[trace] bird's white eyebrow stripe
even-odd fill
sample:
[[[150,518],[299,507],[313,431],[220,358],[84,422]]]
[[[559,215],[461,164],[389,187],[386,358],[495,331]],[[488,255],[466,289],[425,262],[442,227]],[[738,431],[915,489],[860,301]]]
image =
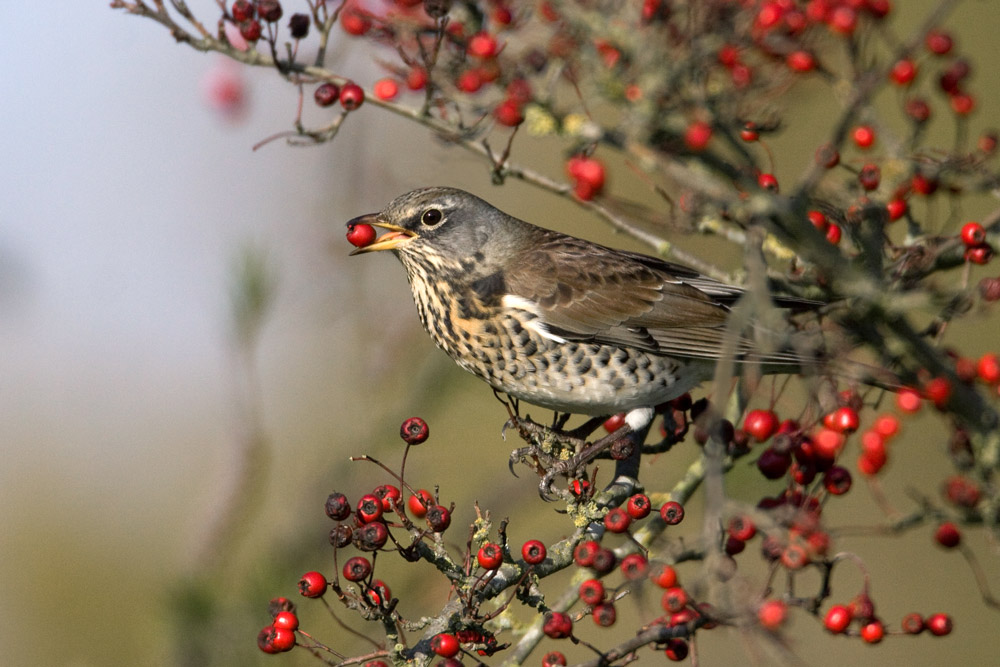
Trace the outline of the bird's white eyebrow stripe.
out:
[[[550,332],[544,323],[541,318],[541,311],[537,304],[529,299],[515,295],[507,294],[501,298],[501,305],[505,308],[518,309],[534,314],[535,318],[528,321],[524,326],[534,331],[543,337],[558,343],[563,343],[567,342],[565,339]]]

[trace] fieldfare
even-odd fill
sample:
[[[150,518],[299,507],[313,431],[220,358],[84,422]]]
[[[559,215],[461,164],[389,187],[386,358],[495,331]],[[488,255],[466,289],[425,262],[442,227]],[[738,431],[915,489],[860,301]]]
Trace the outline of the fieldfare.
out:
[[[381,212],[360,216],[347,223],[349,228],[365,222],[388,232],[353,254],[392,250],[405,268],[421,322],[433,339],[458,365],[481,378],[499,392],[557,412],[598,416],[624,412],[629,429],[640,432],[652,420],[654,406],[679,396],[712,377],[717,360],[728,354],[740,361],[759,361],[763,372],[788,372],[802,360],[795,352],[756,353],[751,338],[735,336],[726,328],[731,306],[745,290],[712,279],[686,267],[638,253],[618,250],[537,226],[508,215],[472,194],[454,188],[434,187],[408,192],[389,203]],[[777,297],[780,306],[816,305],[799,299]]]

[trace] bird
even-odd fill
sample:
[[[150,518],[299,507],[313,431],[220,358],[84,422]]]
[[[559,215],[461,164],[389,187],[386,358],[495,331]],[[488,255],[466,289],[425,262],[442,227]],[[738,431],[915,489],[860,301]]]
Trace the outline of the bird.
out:
[[[510,397],[563,414],[606,416],[624,412],[627,430],[635,433],[649,426],[656,406],[682,395],[713,376],[716,364],[724,357],[759,363],[763,372],[789,372],[803,363],[803,356],[790,350],[757,353],[752,337],[727,330],[733,304],[745,294],[745,289],[716,280],[685,266],[640,253],[615,249],[526,222],[502,211],[473,194],[452,187],[426,187],[400,195],[378,212],[355,217],[346,224],[350,230],[363,223],[386,231],[371,243],[353,250],[352,255],[391,251],[404,266],[420,321],[434,342],[461,367]],[[794,297],[774,297],[782,307],[811,307],[819,303]]]

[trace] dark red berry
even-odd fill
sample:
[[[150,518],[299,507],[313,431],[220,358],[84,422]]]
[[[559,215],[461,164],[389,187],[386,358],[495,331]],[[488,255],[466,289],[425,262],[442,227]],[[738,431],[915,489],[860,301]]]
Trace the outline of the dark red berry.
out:
[[[335,103],[339,100],[340,92],[340,87],[333,83],[328,82],[320,85],[314,92],[314,99],[317,105],[324,107],[328,107]]]
[[[568,664],[566,656],[560,652],[556,651],[550,651],[543,656],[542,661],[542,667],[558,667],[565,666]]]
[[[616,621],[617,613],[613,602],[603,602],[594,606],[592,613],[592,617],[595,623],[601,627],[611,627]]]
[[[368,523],[354,531],[352,538],[358,548],[363,551],[375,551],[382,548],[387,542],[389,537],[389,532],[385,523],[381,522]]]
[[[337,492],[330,494],[326,502],[325,507],[326,514],[332,519],[336,521],[341,521],[350,516],[352,510],[350,502],[344,494]]]
[[[779,452],[774,447],[770,447],[761,454],[756,463],[758,468],[767,479],[779,479],[786,474],[791,464],[791,456],[787,453]]]
[[[595,554],[591,565],[592,569],[598,573],[605,574],[613,570],[617,562],[617,558],[612,550],[607,548],[599,548]]]
[[[588,540],[577,545],[574,550],[574,560],[579,567],[589,567],[593,564],[595,556],[600,549],[600,545],[596,541]]]
[[[339,100],[342,107],[347,111],[355,110],[363,104],[365,96],[363,89],[356,84],[351,82],[344,85],[340,91]]]
[[[824,486],[831,495],[842,495],[846,493],[850,490],[852,483],[852,479],[850,473],[846,468],[839,466],[833,466],[824,473],[823,482]]]
[[[925,628],[924,620],[920,614],[916,613],[910,613],[902,618],[901,626],[904,633],[913,635],[922,633]]]
[[[239,27],[241,36],[248,42],[255,42],[260,39],[262,32],[262,27],[260,22],[255,19],[254,19],[241,23]]]
[[[621,562],[620,568],[626,579],[630,580],[634,580],[645,577],[648,567],[648,562],[643,554],[637,553],[633,553],[624,557]]]
[[[683,661],[687,658],[689,651],[689,645],[684,639],[676,638],[672,638],[667,641],[665,645],[665,655],[670,661],[677,662]]]
[[[623,533],[627,531],[631,522],[631,517],[623,508],[619,507],[610,510],[605,516],[603,521],[606,529],[613,533]]]
[[[543,631],[548,637],[556,639],[569,637],[572,633],[572,620],[568,614],[562,612],[550,611],[545,614],[543,621]]]
[[[961,541],[961,533],[957,526],[951,522],[945,522],[939,525],[935,533],[935,538],[938,543],[946,548],[953,548],[958,546]]]
[[[344,578],[352,582],[357,582],[365,579],[372,573],[372,566],[369,560],[361,556],[356,556],[349,559],[343,566],[342,571]]]
[[[925,45],[930,52],[936,55],[944,55],[950,52],[953,46],[953,38],[947,33],[940,30],[931,30],[927,35],[925,39]]]
[[[231,13],[233,19],[236,23],[240,23],[253,19],[255,10],[253,3],[247,0],[237,0],[232,4]]]
[[[521,551],[522,556],[526,563],[534,565],[542,562],[546,559],[547,551],[545,546],[540,540],[528,540],[523,546]]]
[[[879,187],[881,180],[881,172],[880,167],[876,164],[870,163],[862,166],[858,178],[861,185],[866,191],[872,191]]]
[[[400,436],[408,445],[415,445],[423,443],[429,436],[429,428],[425,421],[419,417],[412,417],[405,420],[402,424],[400,430]]]
[[[660,510],[660,518],[668,525],[675,525],[680,523],[684,517],[684,510],[683,506],[675,501],[669,501],[662,506]]]
[[[310,16],[303,13],[296,13],[291,16],[288,25],[291,36],[295,39],[301,39],[306,37],[308,33],[310,25]]]
[[[925,619],[925,624],[930,633],[936,636],[944,636],[950,634],[953,628],[953,621],[949,615],[941,613],[935,613]]]
[[[435,505],[428,509],[426,515],[426,521],[433,531],[438,533],[443,532],[450,526],[451,518],[450,509],[440,505]]]
[[[594,605],[600,603],[604,598],[606,593],[603,585],[601,581],[597,579],[589,579],[581,583],[578,590],[580,598],[586,605]]]

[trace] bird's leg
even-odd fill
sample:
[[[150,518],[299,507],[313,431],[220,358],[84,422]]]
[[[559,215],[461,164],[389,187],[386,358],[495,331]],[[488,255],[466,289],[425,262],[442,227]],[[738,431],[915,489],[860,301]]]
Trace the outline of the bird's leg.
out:
[[[641,447],[655,414],[653,408],[636,408],[626,414],[625,423],[622,427],[592,443],[587,444],[568,460],[560,461],[550,468],[539,484],[539,491],[543,498],[547,497],[553,480],[556,475],[572,476],[578,470],[608,448],[619,446],[622,450],[620,457],[616,456],[616,478],[623,475],[633,478],[637,477]]]

